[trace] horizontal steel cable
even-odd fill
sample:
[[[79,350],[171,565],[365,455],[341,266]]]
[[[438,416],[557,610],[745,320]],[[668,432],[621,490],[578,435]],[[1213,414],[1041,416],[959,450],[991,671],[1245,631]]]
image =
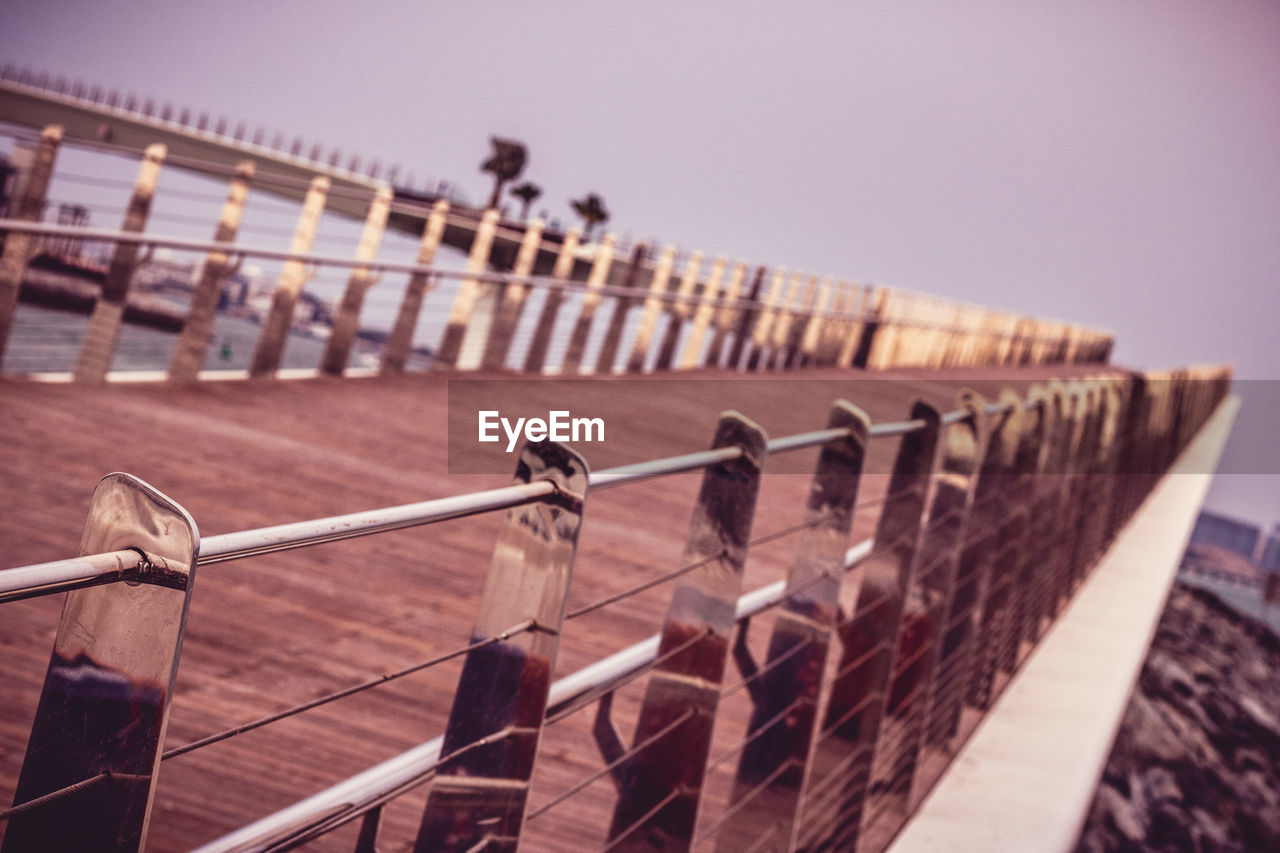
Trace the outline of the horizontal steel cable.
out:
[[[788,660],[815,642],[814,637],[810,636],[794,644],[784,652],[750,675],[743,678],[731,686],[724,689],[721,693],[722,699],[735,694],[779,667]]]
[[[728,823],[735,816],[791,767],[791,761],[783,761],[768,776],[757,784],[737,801],[709,827],[695,837],[693,844],[697,845],[717,835]]]
[[[96,775],[0,811],[0,821],[24,814],[52,804],[82,791],[95,787],[104,782],[117,780],[137,782],[150,780],[150,775],[126,774],[107,770]]]
[[[429,768],[417,776],[404,782],[367,803],[338,812],[296,836],[288,838],[279,843],[270,844],[264,848],[264,853],[289,850],[328,833],[397,797],[429,781],[439,774],[440,770],[451,762],[479,749],[501,741],[509,737],[516,731],[516,727],[508,727],[481,738],[442,757]]]
[[[749,744],[760,738],[774,726],[785,719],[791,712],[802,705],[806,699],[798,697],[777,713],[736,743],[708,761],[706,765],[706,771],[709,772],[739,753]]]
[[[664,808],[678,796],[685,792],[681,787],[676,787],[622,832],[606,843],[604,847],[600,849],[597,853],[607,853],[614,848],[633,832]]]
[[[564,617],[566,621],[580,617],[609,605],[628,598],[669,581],[676,579],[698,568],[729,556],[728,551],[724,549],[714,553],[653,579],[570,612]]]
[[[534,619],[529,619],[492,636],[431,659],[328,694],[244,724],[167,751],[162,756],[162,760],[167,760],[301,713],[443,663],[475,650],[504,641],[526,631],[546,631],[550,629],[539,627]]]
[[[626,751],[620,756],[578,782],[535,810],[528,814],[526,821],[531,821],[580,792],[593,783],[629,761],[649,746],[665,737],[689,719],[693,718],[698,713],[692,708],[688,708],[666,725]]]
[[[648,661],[644,665],[612,682],[610,688],[606,692],[613,692],[619,687],[624,686],[656,668],[662,664],[715,632],[709,627],[702,632],[698,633],[672,648]],[[553,724],[594,703],[599,699],[599,695],[589,695],[589,699],[580,703],[566,708],[556,714],[545,719],[544,725]]]
[[[700,567],[729,556],[727,549],[721,549],[719,552],[706,556],[663,575],[569,612],[565,617],[565,621],[577,618],[614,603],[624,600],[661,584],[678,578]],[[758,537],[748,542],[748,548],[774,541],[819,525],[831,518],[831,513],[824,513],[817,517]]]

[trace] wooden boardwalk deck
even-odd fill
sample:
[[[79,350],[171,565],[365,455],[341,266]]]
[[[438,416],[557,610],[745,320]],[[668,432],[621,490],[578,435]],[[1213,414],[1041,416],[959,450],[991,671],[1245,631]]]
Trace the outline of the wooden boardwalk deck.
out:
[[[507,483],[510,474],[449,476],[444,438],[448,417],[447,375],[423,374],[395,378],[222,382],[180,388],[161,384],[114,384],[101,389],[0,379],[0,568],[73,556],[93,486],[106,472],[125,471],[138,475],[187,508],[207,535],[442,497]],[[203,568],[198,572],[166,747],[177,745],[461,646],[468,638],[499,518],[489,515]],[[174,852],[207,841],[442,732],[460,666],[446,664],[164,763],[147,849]],[[706,382],[673,383],[674,393],[641,395],[624,381],[603,380],[633,412],[632,420],[685,443],[681,451],[703,449],[720,410],[735,407],[777,436],[821,428],[836,395],[865,408],[874,421],[901,420],[915,395],[948,409],[962,384],[992,396],[1005,385],[1021,391],[1032,380],[1080,374],[1082,367],[1001,371],[858,373],[822,370],[725,384],[723,372],[693,374]],[[570,609],[668,572],[679,558],[698,477],[685,475],[598,493],[587,503]],[[61,596],[0,605],[0,803],[10,803],[60,611]],[[659,587],[569,623],[562,641],[556,675],[563,675],[657,631],[670,588]],[[614,795],[604,778],[530,823],[527,850],[597,849],[603,840]],[[592,714],[580,712],[547,730],[531,806],[536,808],[602,764],[589,736]],[[758,536],[796,524],[802,514],[808,476],[767,473],[754,529]],[[384,816],[381,850],[404,850],[420,817],[425,789],[392,804]],[[782,538],[751,551],[746,589],[782,578],[791,559],[794,539]],[[712,756],[730,750],[746,725],[745,690],[726,698]],[[614,716],[626,741],[644,680],[620,694]],[[728,759],[709,782],[708,821],[727,788],[737,759]],[[351,850],[354,824],[306,849]],[[857,518],[854,542],[870,534],[876,517],[873,508]],[[505,376],[535,399],[539,381]],[[883,491],[883,478],[867,478],[863,500]],[[894,447],[873,447],[883,472]],[[754,646],[768,638],[767,622],[752,629]]]

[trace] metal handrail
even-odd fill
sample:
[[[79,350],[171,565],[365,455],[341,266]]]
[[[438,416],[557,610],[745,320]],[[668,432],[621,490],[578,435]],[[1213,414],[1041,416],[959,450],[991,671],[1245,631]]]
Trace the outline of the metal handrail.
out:
[[[0,219],[0,231],[45,236],[67,236],[88,242],[113,242],[205,253],[216,252],[232,257],[252,257],[266,260],[352,268],[381,273],[421,273],[441,278],[462,279],[491,283],[521,283],[576,292],[590,289],[605,296],[642,300],[654,299],[664,303],[693,303],[719,308],[756,309],[857,322],[877,321],[909,328],[973,332],[972,328],[962,323],[935,322],[917,318],[886,317],[875,311],[850,312],[785,305],[767,305],[762,301],[743,298],[683,296],[669,289],[657,294],[644,289],[605,284],[593,287],[582,281],[539,276],[443,269],[410,263],[355,259],[351,257],[302,253],[247,246],[233,243],[156,235],[140,232],[78,227],[14,219]],[[1051,332],[991,332],[994,336],[1004,334],[1027,341],[1062,341],[1064,336]],[[1081,342],[1106,335],[1098,330],[1081,328]]]
[[[555,489],[550,481],[540,481],[403,505],[206,537],[199,542],[197,565],[209,565],[465,517],[527,504],[551,495]],[[124,570],[137,567],[142,552],[126,551],[75,558],[0,571],[0,601],[65,591],[122,579]],[[589,488],[597,490],[698,469],[739,458],[742,449],[731,446],[603,469],[590,473]],[[766,453],[773,454],[815,447],[847,434],[845,429],[827,429],[771,439],[766,445]],[[878,437],[902,435],[924,427],[925,421],[915,420],[872,427],[871,434]],[[117,562],[117,555],[131,555],[134,561],[129,567]]]
[[[141,550],[126,549],[10,569],[0,572],[0,603],[62,592],[69,590],[130,579],[144,563],[146,557]]]
[[[269,849],[302,837],[317,825],[347,816],[353,817],[388,793],[425,779],[440,762],[444,736],[438,736],[283,809],[196,848],[192,853],[232,853],[236,851]],[[649,637],[553,682],[550,687],[546,714],[548,718],[564,711],[585,697],[603,694],[655,660],[658,654],[660,634]],[[739,597],[735,616],[739,622],[782,602],[786,593],[786,581],[777,581]],[[855,567],[873,551],[873,540],[867,539],[846,550],[844,565],[846,572]]]

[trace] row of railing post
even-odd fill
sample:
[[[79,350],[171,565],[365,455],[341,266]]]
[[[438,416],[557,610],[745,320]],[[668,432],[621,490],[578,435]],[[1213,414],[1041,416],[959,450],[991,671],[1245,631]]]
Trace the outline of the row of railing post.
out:
[[[683,850],[712,838],[720,850],[869,850],[903,823],[969,730],[962,719],[982,711],[1079,585],[1127,518],[1225,395],[1228,373],[1190,370],[1033,385],[1025,400],[1005,391],[993,405],[966,391],[950,413],[917,401],[903,423],[875,426],[851,403],[837,401],[824,434],[800,537],[763,665],[755,664],[735,615],[769,444],[762,429],[736,412],[723,415],[712,443],[716,461],[705,467],[678,576],[629,750],[613,726],[609,693],[601,699],[594,733],[619,792],[608,834],[612,850]],[[74,590],[66,601],[14,802],[40,805],[10,816],[2,850],[139,849],[145,836],[200,542],[192,518],[161,494],[127,475],[110,475],[95,492],[80,555],[132,550],[140,555],[123,582]],[[547,484],[532,500],[510,509],[497,541],[417,843],[417,850],[515,850],[521,833],[591,475],[580,455],[553,442],[526,445],[517,464],[516,484]],[[731,651],[754,704],[725,813],[717,822],[702,815],[708,756]],[[851,573],[843,566],[869,441],[901,435],[870,553]],[[376,814],[367,819],[361,837],[377,838]]]
[[[721,365],[749,371],[809,367],[927,367],[1107,361],[1112,338],[1095,332],[964,306],[935,298],[781,270],[772,271],[719,257],[706,265],[700,252],[688,256],[678,272],[674,247],[665,247],[652,262],[643,243],[624,261],[617,260],[612,233],[588,248],[575,229],[548,243],[541,223],[502,223],[495,209],[474,216],[440,199],[424,216],[418,265],[431,264],[451,216],[466,218],[474,231],[466,268],[434,357],[435,365],[459,369],[504,369],[536,269],[550,269],[552,279],[522,362],[524,372],[597,373],[680,370]],[[307,186],[286,261],[281,270],[247,372],[254,377],[272,376],[280,368],[299,297],[314,271],[307,261],[331,190],[329,177],[317,174]],[[383,184],[370,194],[363,231],[318,369],[337,376],[347,369],[366,293],[377,281],[375,256],[395,201],[391,186]],[[78,382],[102,382],[111,367],[134,273],[150,256],[137,241],[117,241],[73,373]],[[167,374],[183,383],[197,377],[209,344],[218,294],[237,268],[226,249],[208,252]],[[418,318],[434,277],[426,270],[413,272],[380,360],[383,372],[403,371],[414,343]],[[41,243],[16,230],[7,236],[0,266],[0,357],[6,346],[27,264]],[[40,220],[61,139],[61,129],[53,125],[43,132],[21,186],[14,217],[27,222]],[[269,181],[248,158],[229,171],[230,187],[213,239],[233,247],[251,186]],[[144,233],[157,180],[168,154],[163,144],[146,148],[121,230],[130,234]],[[553,282],[573,279],[586,275],[562,364],[551,363],[552,339],[568,294]],[[592,363],[586,360],[607,284],[614,309]],[[485,276],[495,258],[516,256],[509,280],[499,283]],[[655,344],[662,315],[666,314],[666,330]],[[640,315],[627,341],[634,311]]]

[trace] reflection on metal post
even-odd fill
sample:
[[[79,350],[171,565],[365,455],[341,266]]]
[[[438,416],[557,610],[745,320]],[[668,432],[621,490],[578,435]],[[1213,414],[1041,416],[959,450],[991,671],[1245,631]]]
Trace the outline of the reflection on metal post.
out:
[[[1066,383],[1063,421],[1056,440],[1062,455],[1059,470],[1062,474],[1059,492],[1055,497],[1051,516],[1054,520],[1050,558],[1045,565],[1051,567],[1051,590],[1047,615],[1055,619],[1070,595],[1074,569],[1074,544],[1079,534],[1076,508],[1072,501],[1080,475],[1081,451],[1087,426],[1088,416],[1087,396],[1077,382]]]
[[[1032,599],[1033,545],[1028,538],[1032,523],[1031,512],[1039,479],[1043,472],[1048,421],[1046,399],[1035,385],[1027,394],[1031,406],[1021,412],[1019,425],[1007,424],[1015,433],[1010,439],[1015,445],[1008,489],[1003,499],[1006,510],[991,557],[990,582],[982,615],[969,694],[969,702],[980,710],[986,710],[994,697],[996,676],[999,671],[1011,672],[1016,665]]]
[[[1008,555],[999,550],[1016,535],[1010,497],[1016,478],[1015,464],[1023,415],[1022,401],[1011,391],[1005,390],[999,398],[1004,410],[989,420],[981,466],[955,578],[950,608],[943,624],[934,692],[926,724],[927,741],[950,751],[950,739],[957,731],[962,709],[969,695],[984,610],[991,616],[990,630],[1008,623],[1007,594],[1011,582]]]
[[[738,446],[739,456],[706,468],[682,559],[684,565],[703,563],[678,581],[662,630],[657,659],[662,661],[650,676],[635,732],[635,745],[645,745],[627,764],[609,834],[613,849],[627,851],[688,850],[695,826],[717,707],[754,516],[767,437],[761,428],[734,411],[721,415],[712,448]]]
[[[193,579],[200,536],[187,512],[140,480],[124,474],[110,474],[97,484],[80,547],[81,556],[123,549],[141,549],[147,559],[136,581],[73,591],[67,597],[14,798],[17,805],[96,777],[102,780],[9,820],[2,851],[96,850],[137,851],[144,844]]]
[[[730,809],[736,813],[723,829],[716,849],[729,853],[746,849],[767,835],[775,842],[758,850],[785,850],[792,834],[815,727],[821,685],[837,611],[844,565],[869,428],[868,416],[847,402],[839,400],[833,408],[827,427],[847,430],[845,435],[825,443],[820,454],[805,513],[806,528],[786,583],[788,592],[771,635],[764,672],[751,691],[754,707],[738,769]],[[740,629],[740,641],[745,638],[746,625]]]
[[[961,393],[958,406],[966,415],[942,428],[937,467],[921,549],[904,603],[898,636],[896,655],[873,773],[873,785],[883,784],[879,793],[891,825],[896,826],[913,806],[913,783],[921,760],[931,711],[938,694],[959,688],[952,670],[943,671],[939,664],[941,644],[949,626],[956,577],[986,440],[985,402],[974,393]]]
[[[472,638],[475,644],[531,621],[533,627],[468,652],[444,737],[440,772],[431,790],[415,846],[416,851],[467,851],[484,841],[486,851],[514,851],[518,843],[558,645],[587,487],[588,465],[576,452],[556,442],[527,443],[514,476],[517,484],[548,480],[555,484],[555,493],[544,501],[510,509],[498,538]],[[483,746],[467,748],[486,737],[492,741]]]
[[[939,438],[940,421],[937,409],[923,402],[914,403],[909,417],[924,421],[924,427],[903,435],[874,538],[874,550],[854,573],[860,582],[854,610],[838,627],[843,648],[803,794],[802,818],[797,821],[793,850],[855,850],[869,784],[873,750],[879,734],[904,603],[917,564],[928,486]]]
[[[1043,392],[1045,421],[1041,451],[1044,457],[1040,465],[1040,474],[1036,479],[1031,507],[1029,539],[1029,564],[1026,570],[1028,600],[1023,623],[1023,639],[1034,643],[1039,639],[1045,618],[1051,614],[1054,589],[1055,567],[1058,557],[1056,553],[1061,508],[1059,500],[1072,430],[1070,420],[1064,409],[1064,399],[1060,383],[1052,383],[1049,389]]]

